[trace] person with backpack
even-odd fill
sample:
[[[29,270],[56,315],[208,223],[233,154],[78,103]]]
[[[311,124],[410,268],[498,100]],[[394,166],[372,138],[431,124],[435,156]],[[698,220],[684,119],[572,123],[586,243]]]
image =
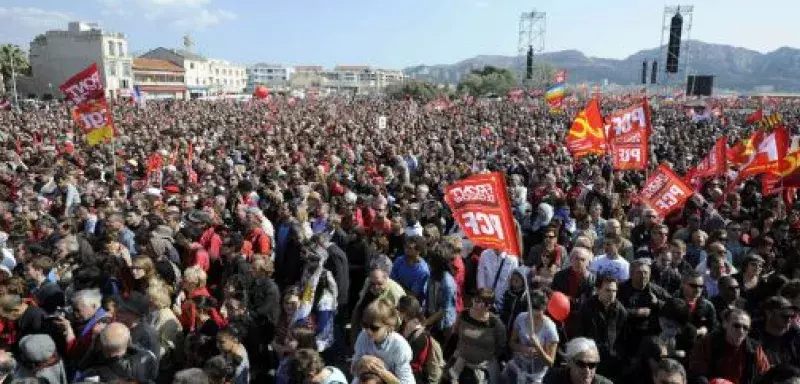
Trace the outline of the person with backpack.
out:
[[[411,366],[416,382],[420,384],[438,384],[442,378],[444,363],[444,359],[441,344],[426,331],[424,325],[426,319],[419,302],[414,296],[404,296],[399,300],[397,308],[401,320],[400,333],[407,339],[412,351],[412,357]]]

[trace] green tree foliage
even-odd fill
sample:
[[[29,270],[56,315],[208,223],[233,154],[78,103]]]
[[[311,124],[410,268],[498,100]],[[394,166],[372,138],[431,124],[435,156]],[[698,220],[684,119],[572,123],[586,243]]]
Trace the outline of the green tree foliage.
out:
[[[487,66],[481,69],[473,71],[462,79],[457,88],[459,93],[468,93],[474,96],[484,96],[488,94],[505,95],[508,91],[516,85],[516,79],[513,72],[507,69],[498,68],[491,66]]]
[[[26,55],[18,46],[10,44],[0,45],[0,71],[7,86],[10,85],[12,76],[12,62],[13,64],[14,72],[18,75],[29,75],[31,69],[29,61]]]
[[[431,83],[419,81],[408,81],[401,84],[393,84],[387,87],[386,92],[390,97],[398,99],[404,99],[408,96],[410,96],[417,100],[425,100],[425,101],[434,99],[441,91],[437,89],[437,87]]]

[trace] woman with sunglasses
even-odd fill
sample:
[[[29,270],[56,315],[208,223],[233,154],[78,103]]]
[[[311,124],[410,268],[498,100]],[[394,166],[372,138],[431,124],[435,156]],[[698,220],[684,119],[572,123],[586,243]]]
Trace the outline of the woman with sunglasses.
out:
[[[411,367],[412,351],[410,346],[403,336],[395,331],[398,319],[398,313],[394,305],[384,299],[378,299],[367,306],[361,317],[363,329],[356,340],[351,371],[356,376],[369,372],[376,374],[388,383],[414,384],[415,380]]]
[[[452,381],[464,384],[489,384],[500,383],[499,356],[505,353],[507,341],[506,329],[500,318],[491,312],[494,301],[494,292],[488,288],[481,288],[474,299],[472,308],[463,312],[459,317],[453,329],[453,335],[458,337],[456,348],[448,368],[447,373]]]

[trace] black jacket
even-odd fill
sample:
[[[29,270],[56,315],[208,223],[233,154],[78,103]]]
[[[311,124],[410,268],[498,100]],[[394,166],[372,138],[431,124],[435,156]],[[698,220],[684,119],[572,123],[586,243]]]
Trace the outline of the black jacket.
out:
[[[281,306],[280,295],[280,291],[275,281],[271,278],[263,277],[259,277],[254,280],[249,293],[249,298],[250,302],[248,306],[250,308],[253,319],[256,323],[264,327],[263,331],[267,342],[271,341],[274,334],[274,329],[279,317]]]
[[[154,355],[150,352],[135,346],[129,348],[124,356],[120,357],[105,359],[96,364],[91,366],[79,375],[84,379],[95,377],[99,377],[99,382],[113,382],[119,380],[134,380],[140,383],[154,383],[158,374],[158,363]]]
[[[697,302],[694,311],[690,313],[689,322],[696,328],[706,327],[709,332],[714,331],[719,324],[715,307],[710,301],[702,297],[700,297]],[[682,293],[679,292],[674,296],[686,301]]]
[[[578,304],[587,300],[593,295],[593,293],[595,282],[595,276],[592,274],[588,274],[582,280],[579,287],[578,294],[576,297],[571,297],[571,304]],[[567,268],[555,273],[551,286],[553,290],[561,292],[567,296],[569,284],[569,277],[571,272],[571,268]]]
[[[624,334],[627,318],[627,312],[623,305],[618,301],[611,304],[607,309],[603,307],[596,295],[587,301],[578,313],[578,318],[574,337],[586,337],[594,340],[598,347],[601,357],[601,361],[613,356],[614,357],[618,355],[617,344],[619,340]]]
[[[332,273],[337,285],[338,293],[337,302],[339,307],[345,308],[348,304],[349,293],[350,273],[347,255],[339,246],[334,243],[330,243],[326,249],[328,253],[328,257],[325,262],[324,267]]]

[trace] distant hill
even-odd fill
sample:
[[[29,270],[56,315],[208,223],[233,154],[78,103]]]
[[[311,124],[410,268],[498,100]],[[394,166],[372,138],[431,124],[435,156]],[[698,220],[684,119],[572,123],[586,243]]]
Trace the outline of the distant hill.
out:
[[[786,46],[765,54],[748,49],[724,45],[692,41],[690,49],[691,58],[690,63],[693,73],[700,75],[715,75],[715,87],[743,91],[752,91],[755,87],[770,86],[776,91],[793,92],[800,92],[800,50]],[[600,82],[606,79],[611,83],[626,85],[640,82],[643,59],[658,59],[661,49],[654,48],[637,52],[622,60],[588,57],[578,50],[570,50],[546,53],[537,56],[537,60],[548,62],[559,68],[569,70],[569,83],[590,82]],[[457,83],[461,77],[473,70],[489,65],[505,68],[513,68],[517,66],[517,56],[481,55],[448,65],[421,65],[403,69],[407,75],[437,83]],[[662,57],[659,61],[659,76],[663,76],[664,60]]]

